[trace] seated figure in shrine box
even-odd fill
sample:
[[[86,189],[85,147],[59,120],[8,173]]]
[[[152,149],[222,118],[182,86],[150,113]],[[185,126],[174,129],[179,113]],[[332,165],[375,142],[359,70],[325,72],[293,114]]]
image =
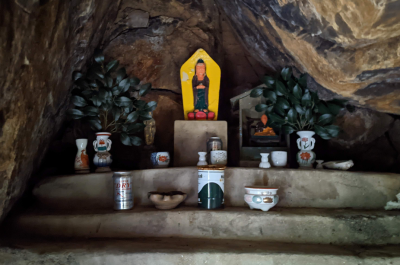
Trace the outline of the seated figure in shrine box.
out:
[[[263,114],[261,118],[261,121],[257,123],[256,128],[255,136],[276,136],[276,134],[273,128],[267,126],[268,119],[267,115]]]
[[[181,68],[181,72],[182,90],[185,119],[192,120],[216,120],[218,112],[219,91],[220,77],[220,68],[203,49],[199,49],[192,56]]]

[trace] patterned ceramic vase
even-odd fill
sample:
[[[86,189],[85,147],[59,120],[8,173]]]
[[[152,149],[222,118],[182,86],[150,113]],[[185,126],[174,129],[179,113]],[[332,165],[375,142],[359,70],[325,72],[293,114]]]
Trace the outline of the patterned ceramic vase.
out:
[[[74,166],[75,170],[75,173],[88,173],[90,172],[89,163],[89,158],[86,152],[87,141],[89,140],[85,139],[76,139],[76,143],[78,150],[75,158],[75,162]]]
[[[311,137],[316,133],[312,131],[300,131],[296,133],[301,137],[297,139],[297,145],[300,150],[297,154],[297,156],[296,157],[300,167],[312,167],[313,163],[314,163],[316,158],[316,154],[312,151],[311,151],[314,147],[315,143],[315,139]]]
[[[156,152],[151,154],[151,159],[152,163],[155,168],[163,168],[168,167],[168,166],[170,162],[170,156],[169,152]]]
[[[110,139],[108,139],[111,135],[111,133],[105,132],[98,132],[100,133],[96,133],[97,138],[93,143],[94,148],[97,153],[95,155],[93,160],[94,164],[98,167],[95,172],[107,172],[111,171],[110,166],[112,162],[112,157],[110,153],[107,151],[110,151],[112,142]]]

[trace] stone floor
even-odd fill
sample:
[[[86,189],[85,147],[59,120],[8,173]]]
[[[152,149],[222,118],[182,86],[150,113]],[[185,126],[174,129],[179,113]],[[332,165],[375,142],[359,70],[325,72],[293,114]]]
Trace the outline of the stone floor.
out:
[[[266,265],[336,265],[340,264],[353,265],[379,265],[400,264],[400,250],[399,246],[369,247],[342,247],[326,245],[292,244],[256,242],[252,241],[230,240],[177,239],[176,239],[146,238],[148,239],[134,239],[126,240],[106,239],[92,240],[87,239],[54,241],[50,240],[21,239],[2,242],[0,249],[0,264],[17,265],[52,265],[57,264],[86,265],[117,264],[148,265],[152,264],[163,265],[175,265],[186,264],[197,265],[204,264],[237,265],[259,264]]]
[[[17,234],[61,238],[79,237],[84,238],[123,238],[156,237],[250,240],[271,242],[348,245],[373,245],[400,244],[400,211],[355,210],[349,209],[282,208],[276,207],[267,212],[241,207],[229,207],[218,210],[205,210],[194,207],[188,207],[182,206],[176,209],[163,211],[150,207],[143,207],[139,206],[127,211],[99,210],[83,210],[57,211],[49,212],[45,210],[39,211],[35,208],[9,220],[9,230]]]

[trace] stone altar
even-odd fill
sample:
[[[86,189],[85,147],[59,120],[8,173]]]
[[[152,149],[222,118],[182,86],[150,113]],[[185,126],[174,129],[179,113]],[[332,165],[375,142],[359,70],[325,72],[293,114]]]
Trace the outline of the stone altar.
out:
[[[174,128],[174,167],[191,166],[196,166],[199,158],[198,152],[202,151],[206,152],[207,148],[206,144],[208,139],[216,136],[221,138],[223,144],[222,149],[227,150],[228,141],[227,140],[227,121],[188,121],[176,120]]]

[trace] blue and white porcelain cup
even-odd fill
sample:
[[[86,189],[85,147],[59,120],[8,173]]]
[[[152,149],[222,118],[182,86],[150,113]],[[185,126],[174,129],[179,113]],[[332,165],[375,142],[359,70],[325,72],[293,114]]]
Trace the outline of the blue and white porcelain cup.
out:
[[[170,160],[170,156],[169,152],[155,152],[151,154],[151,159],[152,163],[155,168],[164,168],[169,166]]]

